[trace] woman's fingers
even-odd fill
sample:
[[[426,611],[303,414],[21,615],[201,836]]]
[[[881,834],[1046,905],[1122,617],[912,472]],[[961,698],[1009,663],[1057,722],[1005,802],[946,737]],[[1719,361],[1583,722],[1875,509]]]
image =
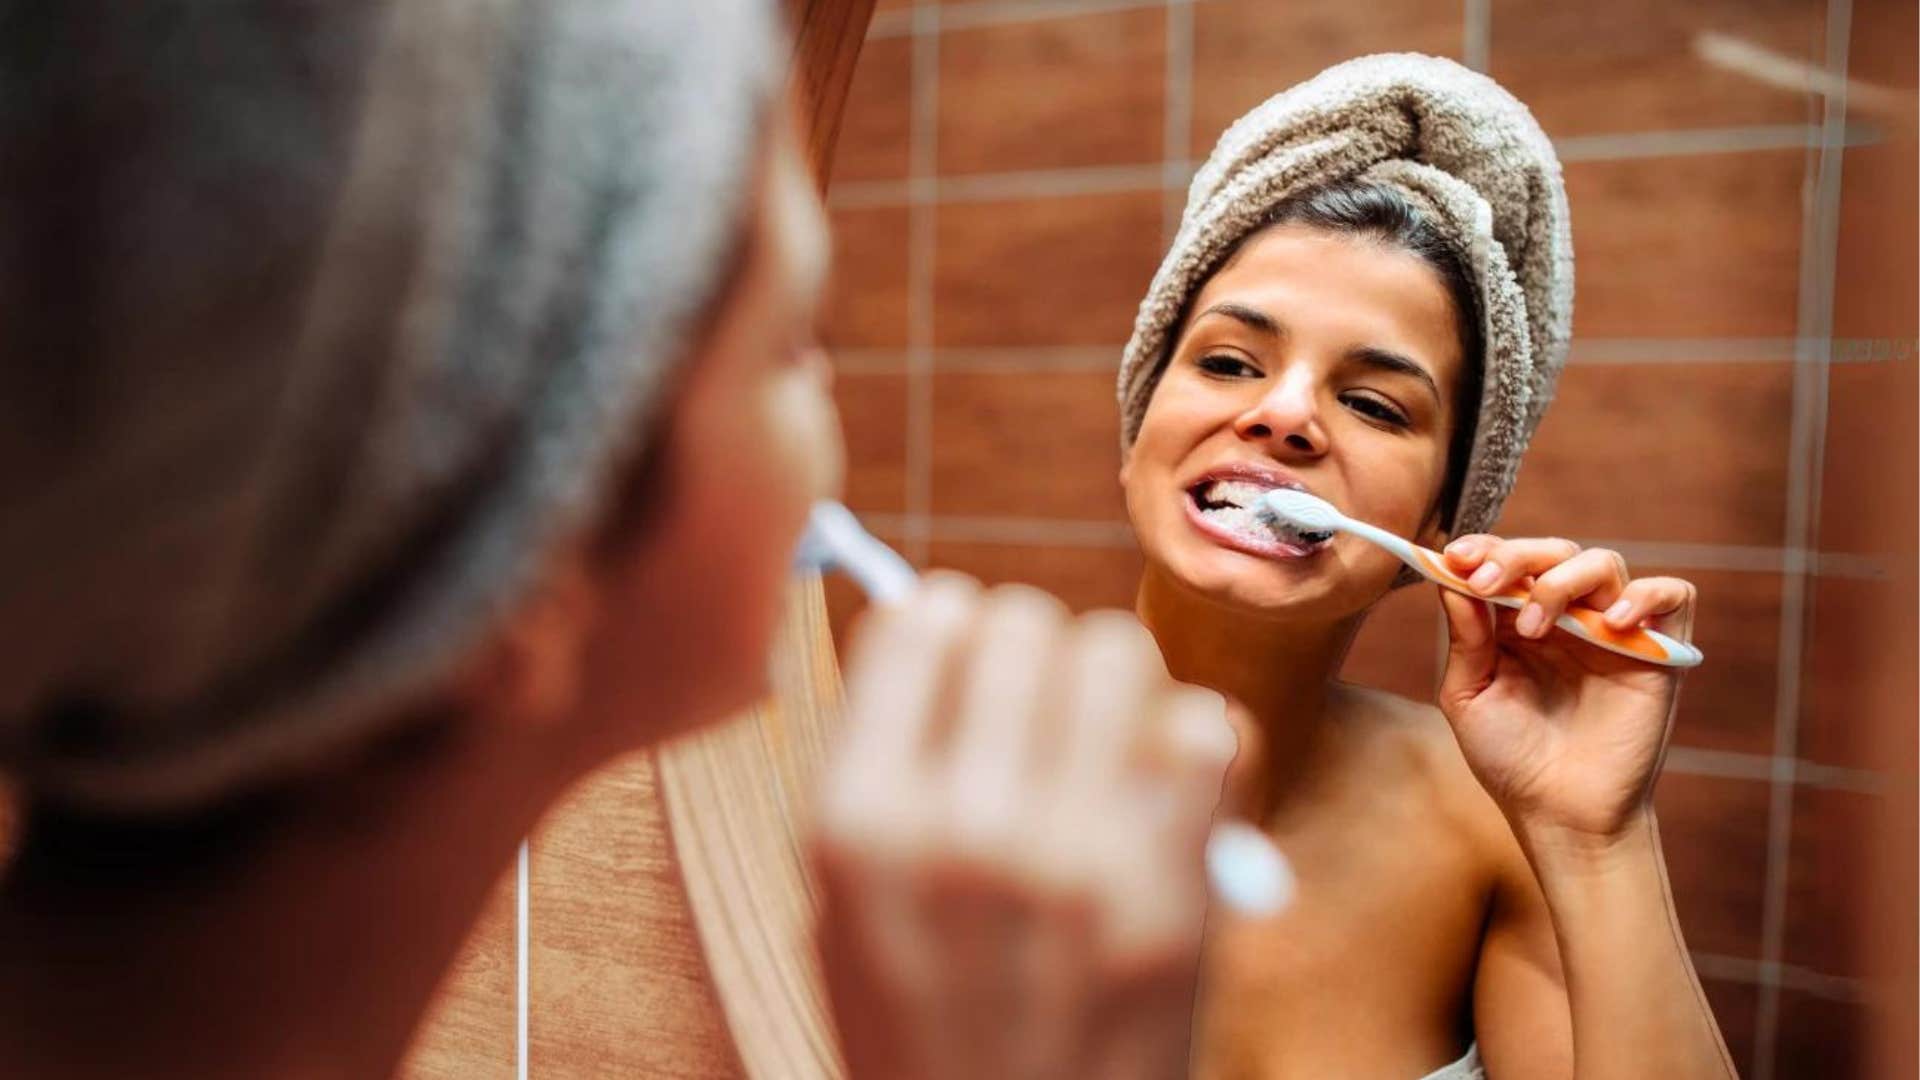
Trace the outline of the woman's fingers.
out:
[[[1571,541],[1558,538],[1527,538],[1502,540],[1496,537],[1486,537],[1468,548],[1473,558],[1462,560],[1474,563],[1470,572],[1464,572],[1470,586],[1483,595],[1495,595],[1569,560],[1580,552],[1579,546]]]
[[[1691,641],[1698,598],[1697,588],[1692,582],[1673,577],[1649,577],[1630,582],[1604,614],[1606,622],[1616,629],[1625,630],[1649,621],[1681,641]]]
[[[1038,741],[1049,727],[1040,721],[1057,672],[1058,643],[1070,615],[1060,601],[1037,589],[1012,585],[988,593],[969,640],[971,651],[962,674],[946,779],[951,786],[953,818],[949,825],[961,846],[993,848],[1009,842],[1018,829],[1022,805],[1031,788]]]
[[[1491,607],[1484,601],[1443,588],[1439,590],[1449,634],[1448,656],[1439,693],[1439,703],[1451,716],[1455,705],[1470,701],[1491,683],[1496,673],[1498,660],[1496,619]]]
[[[821,802],[816,850],[827,900],[822,937],[837,1015],[850,1032],[849,1063],[872,1075],[1071,1075],[1089,1059],[1183,1061],[1206,906],[1205,838],[1236,743],[1220,695],[1174,684],[1151,636],[1129,615],[1109,611],[1071,620],[1058,602],[1026,589],[981,590],[965,579],[931,575],[915,600],[864,628],[849,661],[849,718]]]
[[[1530,598],[1516,620],[1516,631],[1523,637],[1538,639],[1550,632],[1556,620],[1575,602],[1604,611],[1619,599],[1631,579],[1623,556],[1609,549],[1597,548],[1581,551],[1564,561],[1538,572],[1529,590]]]

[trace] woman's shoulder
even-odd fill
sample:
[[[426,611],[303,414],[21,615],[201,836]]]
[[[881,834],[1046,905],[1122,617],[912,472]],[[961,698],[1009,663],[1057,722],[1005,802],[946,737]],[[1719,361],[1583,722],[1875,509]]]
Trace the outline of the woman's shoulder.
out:
[[[1338,682],[1336,702],[1343,720],[1358,736],[1375,747],[1373,752],[1403,763],[1416,776],[1434,812],[1463,832],[1487,861],[1490,872],[1504,866],[1520,853],[1504,816],[1470,770],[1443,712],[1434,703],[1418,701],[1376,688]]]

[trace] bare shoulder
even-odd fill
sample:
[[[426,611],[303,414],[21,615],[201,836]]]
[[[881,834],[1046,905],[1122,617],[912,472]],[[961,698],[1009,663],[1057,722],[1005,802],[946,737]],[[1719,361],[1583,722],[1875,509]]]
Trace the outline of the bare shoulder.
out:
[[[1417,770],[1435,813],[1445,816],[1461,833],[1471,838],[1493,876],[1504,876],[1526,862],[1504,816],[1470,770],[1444,714],[1432,703],[1415,701],[1386,691],[1352,684],[1336,684],[1340,702],[1348,722],[1366,729],[1367,738],[1380,744]]]

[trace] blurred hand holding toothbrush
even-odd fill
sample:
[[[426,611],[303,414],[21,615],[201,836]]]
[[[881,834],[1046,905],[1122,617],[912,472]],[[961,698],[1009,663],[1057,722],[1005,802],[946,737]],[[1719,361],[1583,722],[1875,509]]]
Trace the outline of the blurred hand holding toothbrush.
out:
[[[986,590],[960,575],[933,574],[917,585],[910,569],[836,504],[822,503],[801,550],[802,565],[845,569],[882,605],[862,624],[847,662],[848,713],[820,801],[815,849],[825,900],[819,939],[851,1076],[1179,1075],[1185,1072],[1209,883],[1221,901],[1249,914],[1278,912],[1291,896],[1291,871],[1264,835],[1248,826],[1212,821],[1236,742],[1218,693],[1172,682],[1150,635],[1129,614],[1102,612],[1076,619],[1053,597],[1021,586]]]

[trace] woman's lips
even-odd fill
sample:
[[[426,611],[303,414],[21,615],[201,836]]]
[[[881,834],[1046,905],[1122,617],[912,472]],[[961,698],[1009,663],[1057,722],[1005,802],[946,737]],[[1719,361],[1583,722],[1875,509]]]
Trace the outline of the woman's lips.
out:
[[[1198,505],[1192,492],[1182,492],[1182,500],[1188,520],[1195,529],[1220,546],[1259,557],[1277,560],[1297,560],[1311,557],[1331,545],[1321,544],[1308,548],[1285,543],[1277,537],[1265,537],[1249,535],[1229,528],[1206,517]]]

